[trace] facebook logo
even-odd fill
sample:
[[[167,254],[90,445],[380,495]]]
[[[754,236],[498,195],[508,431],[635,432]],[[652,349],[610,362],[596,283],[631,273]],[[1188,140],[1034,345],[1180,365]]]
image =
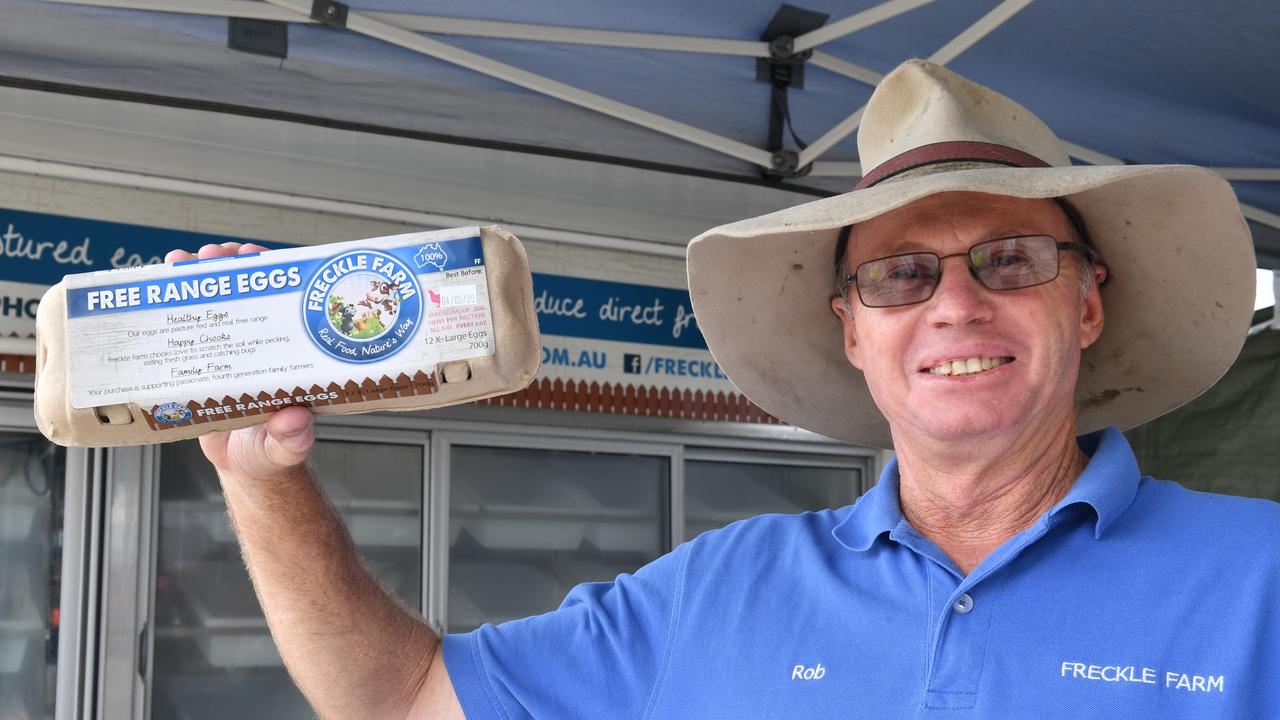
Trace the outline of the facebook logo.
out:
[[[624,354],[623,369],[626,374],[642,374],[642,362],[640,354]]]

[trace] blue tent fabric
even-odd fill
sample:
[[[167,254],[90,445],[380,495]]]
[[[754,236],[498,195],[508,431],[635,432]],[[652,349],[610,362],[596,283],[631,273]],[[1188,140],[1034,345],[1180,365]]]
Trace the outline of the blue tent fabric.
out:
[[[386,129],[438,134],[758,178],[760,169],[740,160],[531,92],[484,75],[344,30],[291,22],[288,57],[284,61],[227,49],[227,20],[219,17],[54,4],[35,0],[0,0],[0,73],[9,81],[38,81],[106,91],[133,92],[283,112]],[[1280,15],[1269,0],[1205,3],[1200,0],[1033,2],[950,63],[954,69],[1022,102],[1069,141],[1129,162],[1280,168],[1280,58],[1273,50],[1280,37]],[[769,123],[769,86],[756,81],[753,58],[471,37],[440,37],[447,43],[763,148]],[[781,3],[752,0],[620,2],[616,0],[557,0],[530,4],[485,0],[352,0],[351,10],[418,13],[453,17],[747,40],[757,40]],[[947,0],[926,5],[819,47],[821,51],[885,73],[906,58],[927,56],[996,6],[996,0]],[[804,88],[790,90],[791,117],[798,137],[811,142],[866,101],[871,87],[810,65]],[[1280,216],[1280,182],[1235,182],[1241,201]],[[1280,268],[1280,230],[1254,223],[1260,265]],[[878,4],[873,1],[808,0],[802,7],[831,15],[831,22]],[[843,192],[855,179],[804,177],[791,182],[822,192]],[[857,160],[852,134],[823,155],[821,160]]]

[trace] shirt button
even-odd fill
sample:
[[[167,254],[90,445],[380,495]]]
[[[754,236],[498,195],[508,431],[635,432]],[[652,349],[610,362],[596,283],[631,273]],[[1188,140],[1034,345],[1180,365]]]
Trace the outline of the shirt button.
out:
[[[959,614],[968,614],[973,608],[974,602],[970,595],[966,593],[960,595],[955,601],[952,606],[954,611]]]

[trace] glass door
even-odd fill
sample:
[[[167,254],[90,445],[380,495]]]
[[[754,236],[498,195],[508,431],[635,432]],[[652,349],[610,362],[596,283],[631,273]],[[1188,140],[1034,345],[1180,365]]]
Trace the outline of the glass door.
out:
[[[160,453],[157,556],[154,588],[155,628],[151,717],[160,720],[266,718],[277,720],[312,718],[313,713],[288,676],[271,637],[232,532],[217,478],[194,440],[162,446]],[[426,434],[328,426],[321,426],[313,461],[317,476],[374,574],[410,606],[422,610],[423,582],[424,493],[427,455]]]
[[[484,623],[503,622],[556,609],[572,587],[583,582],[611,580],[622,572],[632,572],[670,549],[672,537],[670,522],[672,477],[678,450],[668,446],[579,441],[556,438],[524,438],[448,434],[440,437],[436,453],[448,482],[447,575],[439,584],[447,589],[445,625],[448,632],[466,632]]]
[[[845,506],[851,503],[865,490],[870,461],[866,457],[755,453],[726,450],[702,450],[690,449],[685,452],[684,476],[685,496],[684,539],[691,539],[704,532],[722,527],[732,522],[765,513],[791,514]]]
[[[0,423],[0,718],[44,719],[54,717],[61,571],[63,494],[65,487],[66,450],[50,443],[37,433],[6,429]]]

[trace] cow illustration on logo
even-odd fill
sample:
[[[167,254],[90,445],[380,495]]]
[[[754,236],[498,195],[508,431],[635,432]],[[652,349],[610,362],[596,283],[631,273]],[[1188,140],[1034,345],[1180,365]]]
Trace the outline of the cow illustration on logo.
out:
[[[310,337],[321,350],[344,362],[364,363],[377,361],[393,355],[404,347],[416,332],[421,320],[422,306],[416,273],[403,262],[390,254],[373,250],[356,250],[334,257],[323,264],[310,279],[304,293],[304,320]]]
[[[328,318],[331,327],[347,337],[362,340],[379,338],[395,325],[402,300],[399,293],[400,283],[388,282],[371,274],[359,273],[345,277],[335,285],[328,295]]]

